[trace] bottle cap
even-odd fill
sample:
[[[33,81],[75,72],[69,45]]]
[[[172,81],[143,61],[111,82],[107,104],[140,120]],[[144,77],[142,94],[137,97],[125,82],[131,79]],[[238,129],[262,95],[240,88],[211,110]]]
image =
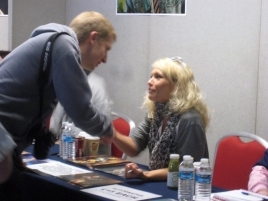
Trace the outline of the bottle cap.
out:
[[[201,162],[194,162],[193,164],[194,168],[198,168],[200,166]]]
[[[66,126],[68,122],[64,121],[63,123],[62,121],[62,126]]]
[[[178,154],[170,154],[170,159],[179,159],[180,155]]]
[[[183,158],[183,160],[188,160],[186,161],[191,160],[192,160],[192,157],[189,155],[184,155]]]
[[[69,122],[68,123],[67,121],[66,126],[70,127],[74,126],[74,124]]]
[[[209,160],[206,158],[201,158],[200,162],[203,163],[209,163]]]

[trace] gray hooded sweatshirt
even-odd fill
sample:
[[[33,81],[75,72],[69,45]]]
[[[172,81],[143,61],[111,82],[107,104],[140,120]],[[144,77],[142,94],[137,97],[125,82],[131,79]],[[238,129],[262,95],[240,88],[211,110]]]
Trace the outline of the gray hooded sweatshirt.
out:
[[[67,32],[71,36],[65,34],[60,36],[55,40],[52,52],[52,56],[49,79],[43,90],[43,106],[42,121],[44,121],[51,113],[57,101],[59,101],[76,126],[88,133],[95,136],[112,136],[113,133],[110,119],[106,116],[99,113],[89,101],[92,95],[87,81],[87,77],[85,72],[80,65],[81,61],[80,51],[78,41],[75,33],[68,26],[52,23],[35,28],[30,38],[15,49],[0,62],[0,162],[6,154],[11,151],[17,146],[17,151],[21,152],[30,144],[27,140],[28,131],[32,128],[39,118],[40,96],[38,82],[41,56],[44,45],[49,36],[56,32]]]

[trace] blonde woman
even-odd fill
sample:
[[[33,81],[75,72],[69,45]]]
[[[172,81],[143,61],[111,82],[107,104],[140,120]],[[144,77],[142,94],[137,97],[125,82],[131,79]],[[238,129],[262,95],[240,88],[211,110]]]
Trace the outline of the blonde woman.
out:
[[[113,141],[117,147],[129,156],[133,157],[136,156],[148,146],[149,152],[149,165],[150,171],[146,172],[142,171],[135,163],[126,164],[126,178],[137,178],[149,180],[167,180],[169,158],[170,154],[175,153],[180,154],[180,162],[184,155],[191,155],[195,161],[200,161],[201,158],[209,158],[207,142],[205,132],[209,122],[209,116],[207,107],[204,102],[198,86],[195,81],[192,70],[185,64],[179,56],[173,58],[166,58],[160,59],[153,63],[153,69],[148,84],[148,91],[145,97],[144,106],[148,111],[146,118],[135,130],[131,136],[127,137],[122,135],[118,132],[114,135]],[[132,170],[130,174],[128,170]]]

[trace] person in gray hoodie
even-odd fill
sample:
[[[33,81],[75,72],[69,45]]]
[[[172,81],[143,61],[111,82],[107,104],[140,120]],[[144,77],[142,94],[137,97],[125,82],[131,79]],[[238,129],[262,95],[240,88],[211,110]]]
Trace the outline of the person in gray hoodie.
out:
[[[74,18],[69,26],[53,23],[48,24],[37,27],[32,33],[30,38],[15,49],[0,62],[0,184],[0,196],[2,192],[1,189],[7,186],[13,176],[16,169],[13,165],[25,148],[31,144],[34,137],[35,129],[40,121],[44,123],[53,110],[58,100],[68,115],[71,117],[76,126],[92,135],[99,136],[104,142],[109,143],[114,134],[112,125],[109,117],[98,112],[97,110],[89,101],[92,95],[87,79],[86,72],[91,71],[101,63],[106,63],[107,59],[107,53],[111,48],[116,39],[116,34],[114,29],[110,22],[101,14],[96,12],[83,12]],[[40,115],[40,107],[39,74],[42,51],[46,41],[50,36],[57,32],[66,32],[70,35],[62,34],[54,42],[52,53],[51,64],[47,83],[43,88],[42,96],[43,103]]]

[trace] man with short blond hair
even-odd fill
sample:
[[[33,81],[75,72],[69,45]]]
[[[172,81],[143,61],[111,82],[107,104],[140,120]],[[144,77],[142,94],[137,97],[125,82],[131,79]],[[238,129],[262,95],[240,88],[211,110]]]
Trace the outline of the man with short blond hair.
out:
[[[111,48],[116,39],[115,31],[110,23],[102,14],[95,12],[85,12],[80,14],[71,22],[70,27],[64,25],[53,23],[48,24],[37,27],[32,33],[30,38],[11,52],[4,60],[0,62],[0,174],[0,200],[11,199],[9,196],[17,196],[17,198],[24,194],[31,193],[21,189],[23,184],[16,181],[20,174],[19,168],[16,167],[19,157],[23,150],[31,144],[33,139],[39,139],[35,134],[42,129],[38,127],[40,121],[44,124],[46,119],[51,113],[58,100],[68,115],[72,119],[76,126],[92,135],[105,138],[106,143],[114,134],[110,118],[100,113],[89,101],[92,95],[90,88],[87,81],[87,76],[86,72],[91,71],[101,63],[106,63],[107,59],[107,53]],[[56,32],[67,32],[58,37],[53,44],[50,69],[47,81],[43,87],[42,93],[40,98],[40,89],[39,78],[41,59],[43,48],[48,38]],[[38,149],[39,143],[35,143]],[[41,99],[42,105],[39,104]],[[41,143],[45,143],[41,139]]]

